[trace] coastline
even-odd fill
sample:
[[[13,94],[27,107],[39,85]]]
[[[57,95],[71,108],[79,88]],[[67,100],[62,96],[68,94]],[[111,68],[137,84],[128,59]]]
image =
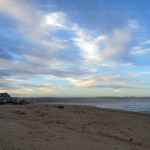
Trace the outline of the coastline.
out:
[[[84,98],[86,97],[80,98],[73,98],[67,97],[69,98],[57,97],[46,97],[42,98],[30,98],[30,101],[34,103],[35,104],[47,104],[70,105],[87,106],[95,106],[99,108],[103,108],[116,109],[128,111],[139,112],[143,112],[150,113],[150,98],[148,97],[96,97]]]
[[[149,143],[150,139],[150,126],[149,128],[150,121],[150,117],[149,113],[133,112],[129,111],[109,109],[103,108],[99,108],[92,106],[76,106],[72,105],[42,104],[33,104],[31,105],[0,105],[0,147],[3,149],[16,150],[14,149],[25,150],[58,150],[56,149],[63,150],[85,150],[95,150],[99,149],[108,150],[114,150],[118,149],[125,150],[150,150],[150,145]]]

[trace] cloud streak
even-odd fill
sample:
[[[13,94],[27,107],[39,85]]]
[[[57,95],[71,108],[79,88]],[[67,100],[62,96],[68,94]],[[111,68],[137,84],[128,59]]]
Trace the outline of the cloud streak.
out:
[[[132,89],[141,88],[141,86],[145,85],[150,86],[150,83],[143,82],[139,81],[138,82],[130,81],[131,76],[126,77],[125,75],[123,76],[119,75],[107,74],[98,74],[100,75],[93,76],[89,76],[76,79],[77,78],[69,78],[67,79],[71,81],[69,82],[72,82],[75,86],[85,88],[102,88],[119,89]]]

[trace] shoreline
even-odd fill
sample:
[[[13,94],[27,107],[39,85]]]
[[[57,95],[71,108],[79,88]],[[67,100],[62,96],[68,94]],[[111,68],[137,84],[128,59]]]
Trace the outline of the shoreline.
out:
[[[150,148],[149,139],[150,141],[150,116],[148,113],[138,112],[134,112],[114,109],[100,108],[93,106],[66,105],[52,104],[30,104],[28,105],[0,105],[0,145],[3,149],[16,150],[14,149],[25,150],[58,150],[56,149],[63,150],[85,150],[83,149],[89,150],[93,149],[94,150],[100,149],[107,150],[114,150],[118,149],[125,150],[149,150]]]
[[[57,105],[70,106],[76,106],[81,107],[79,106],[84,107],[89,107],[93,108],[94,107],[95,108],[107,110],[110,111],[108,110],[112,111],[110,110],[114,111],[112,110],[117,111],[129,112],[133,113],[131,112],[135,113],[139,113],[146,114],[150,115],[150,112],[148,111],[140,111],[130,110],[118,108],[109,108],[101,107],[93,105],[88,105],[84,104],[86,105],[82,104],[69,104],[63,103],[65,104],[61,103],[36,103],[34,104],[34,103],[30,105],[53,105],[51,106],[55,105],[53,106]]]
[[[148,107],[150,104],[150,100],[149,98],[145,98],[127,97],[117,97],[119,98],[112,97],[108,97],[90,98],[63,98],[53,97],[48,97],[46,98],[32,98],[30,99],[31,101],[32,102],[36,104],[37,103],[45,104],[49,104],[72,105],[80,105],[85,106],[83,105],[90,106],[95,106],[101,108],[108,108],[131,111],[138,112],[143,112],[150,113],[150,107]]]

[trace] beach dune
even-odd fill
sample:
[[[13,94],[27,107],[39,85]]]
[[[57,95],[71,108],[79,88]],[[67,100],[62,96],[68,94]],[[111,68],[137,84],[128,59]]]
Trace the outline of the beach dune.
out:
[[[102,109],[94,107],[80,106],[71,106],[49,105],[0,105],[0,150],[118,150],[150,150],[150,115],[148,114],[115,110],[106,109]]]

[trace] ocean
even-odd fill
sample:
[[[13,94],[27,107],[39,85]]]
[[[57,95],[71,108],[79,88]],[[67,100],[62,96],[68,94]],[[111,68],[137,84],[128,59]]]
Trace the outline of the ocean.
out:
[[[49,98],[32,98],[32,101],[34,101],[34,103],[45,104],[54,104],[71,105],[82,105],[87,106],[85,105],[91,106],[95,106],[101,108],[106,108],[122,110],[137,112],[143,112],[150,113],[150,97],[105,97],[87,98],[61,98],[51,97]]]

